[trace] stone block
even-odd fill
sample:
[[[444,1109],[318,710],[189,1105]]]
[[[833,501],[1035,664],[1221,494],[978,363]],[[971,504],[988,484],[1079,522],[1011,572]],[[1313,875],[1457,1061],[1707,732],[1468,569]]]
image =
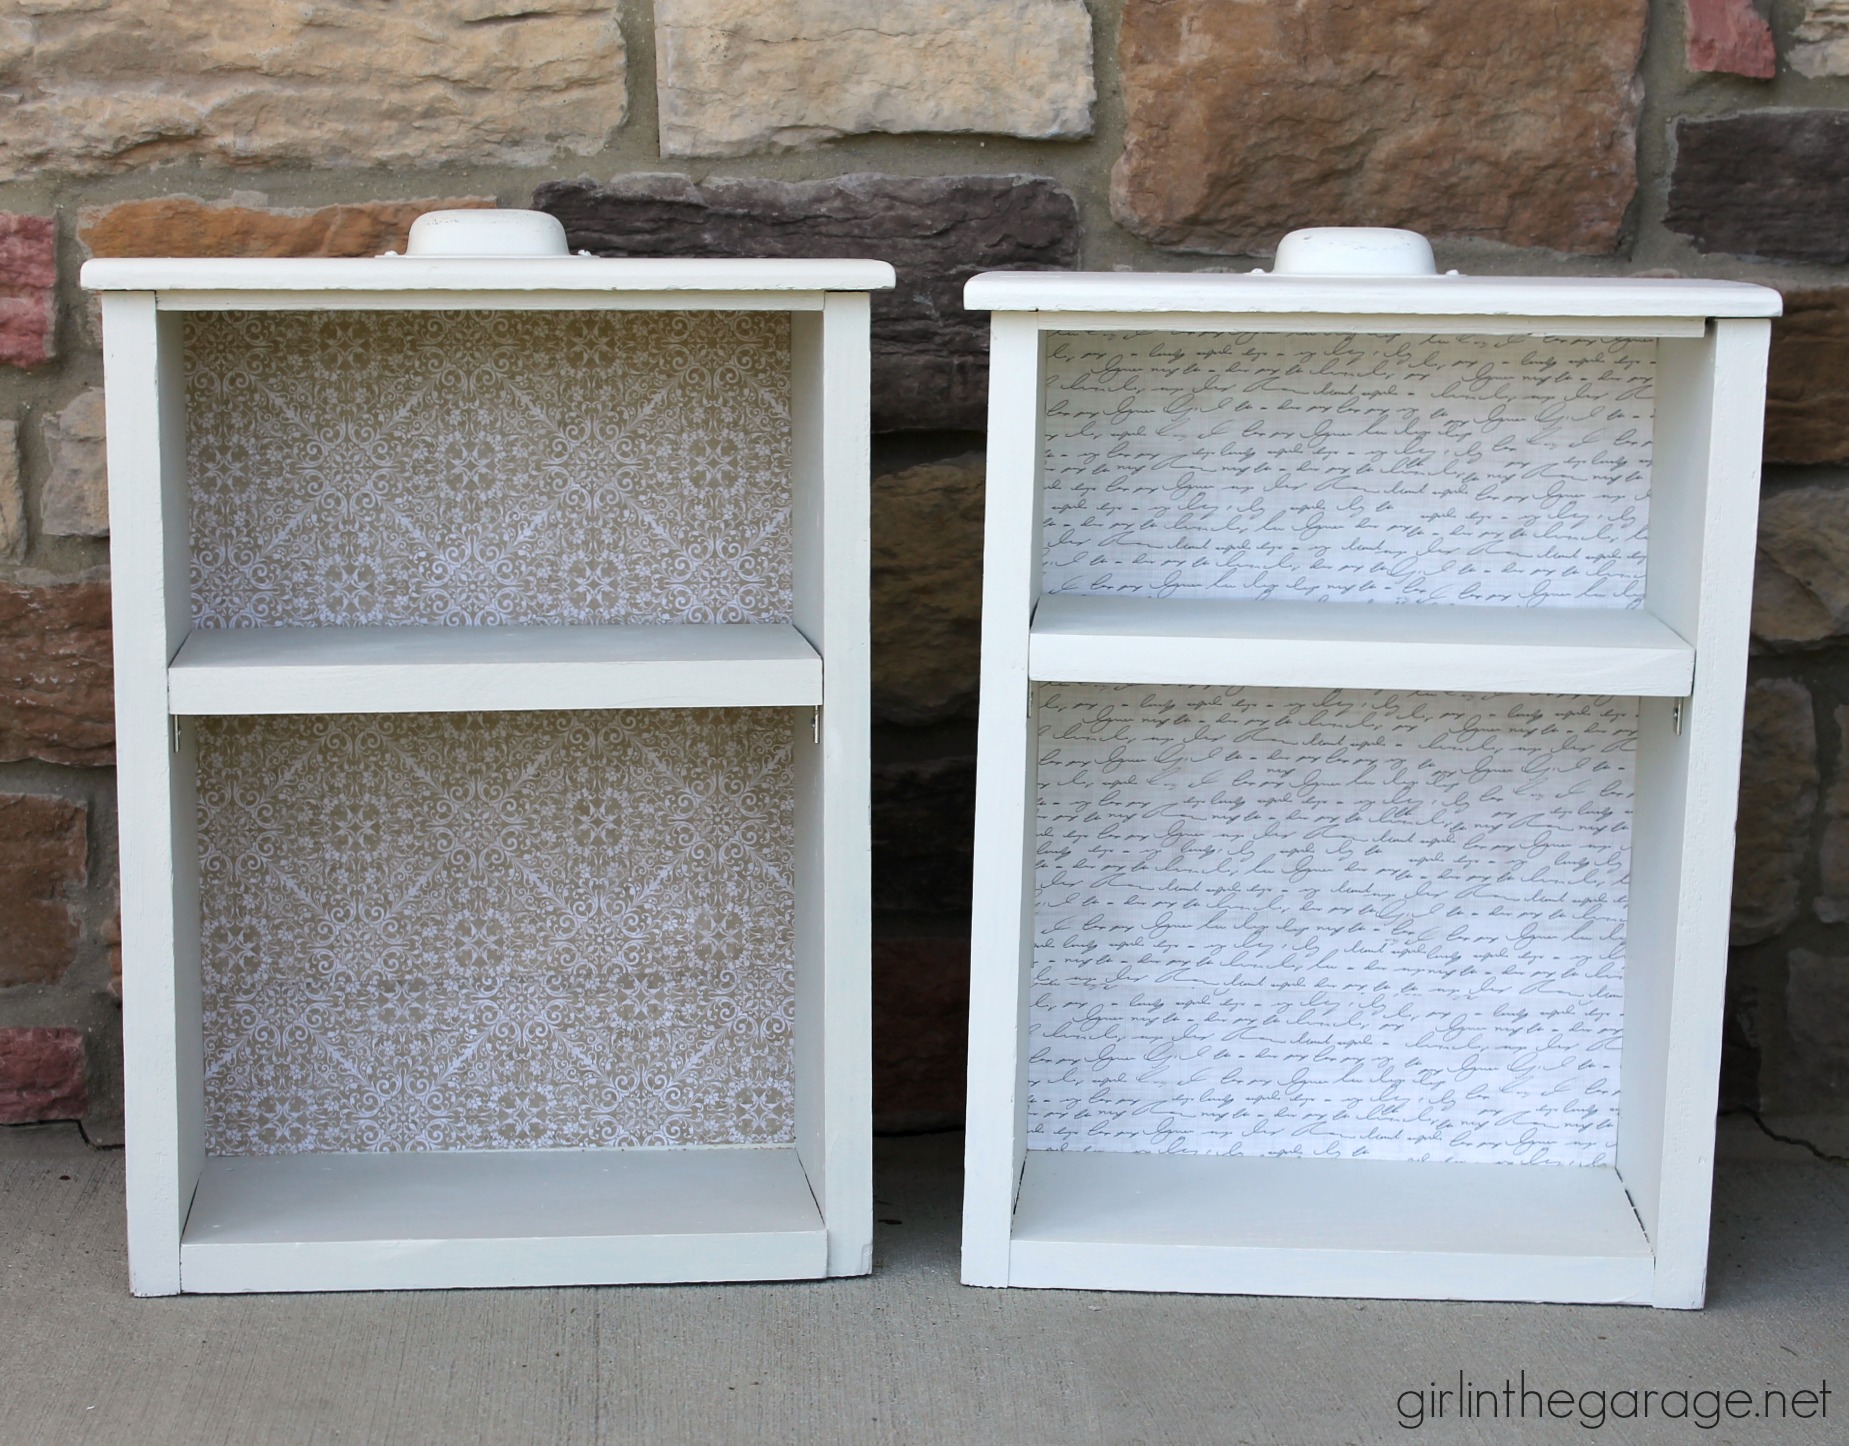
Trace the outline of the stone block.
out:
[[[494,208],[492,196],[337,204],[309,209],[268,208],[172,196],[83,209],[79,216],[77,238],[92,256],[261,257],[366,257],[404,248],[411,223],[428,210]]]
[[[1849,958],[1796,949],[1787,958],[1785,1014],[1788,1043],[1784,1067],[1783,1101],[1787,1108],[1820,1107],[1838,1111],[1849,1094]]]
[[[875,910],[899,913],[965,915],[970,905],[974,830],[975,762],[972,754],[903,761],[878,760],[872,769],[872,891]]]
[[[1849,487],[1814,485],[1767,493],[1761,499],[1752,622],[1754,636],[1765,644],[1813,643],[1849,630]]]
[[[1083,0],[887,0],[875,6],[844,0],[655,0],[660,149],[663,156],[725,156],[809,146],[848,135],[871,133],[986,133],[1046,139],[1089,135],[1093,101],[1092,20]]]
[[[872,951],[873,1041],[873,1096],[876,1129],[895,1132],[954,1127],[963,1120],[966,1086],[969,980],[969,948],[967,936],[876,939]]]
[[[1776,53],[1771,27],[1749,0],[1686,0],[1686,64],[1689,71],[1728,73],[1756,79],[1771,79],[1776,74]]]
[[[1485,5],[1476,0],[1321,0],[1228,4],[1221,0],[1125,0],[1118,47],[1125,109],[1125,146],[1112,177],[1112,211],[1125,227],[1164,248],[1222,254],[1266,253],[1287,230],[1306,225],[1403,225],[1439,237],[1481,237],[1516,245],[1589,253],[1612,251],[1636,186],[1635,137],[1647,0],[1585,0],[1572,6],[1532,3]]]
[[[1849,286],[1785,289],[1785,314],[1773,321],[1768,377],[1765,453],[1766,461],[1804,465],[1849,461]]]
[[[114,762],[113,671],[109,584],[100,580],[56,583],[0,582],[0,762],[32,758],[63,764],[102,765]]]
[[[87,820],[83,806],[48,795],[0,793],[0,918],[6,922],[0,932],[0,987],[56,981],[74,960],[82,928],[73,907],[72,892],[87,881]]]
[[[86,1045],[82,1031],[73,1028],[35,1027],[31,1028],[0,1028],[0,1124],[21,1124],[80,1119],[88,1109]]]
[[[1675,154],[1664,224],[1690,237],[1699,251],[1778,260],[1842,265],[1849,257],[1849,159],[1849,110],[1767,110],[1706,119],[1681,119],[1675,126]]]
[[[24,555],[28,541],[23,484],[20,475],[16,422],[0,420],[0,560],[16,561]]]
[[[12,99],[0,112],[0,181],[46,171],[92,176],[195,158],[242,167],[541,163],[561,149],[585,155],[603,147],[626,113],[625,58],[616,0],[323,0],[313,5],[234,0],[187,6],[159,0],[59,3],[37,0],[0,32],[0,70]]]
[[[1838,733],[1838,750],[1834,777],[1824,800],[1825,823],[1819,851],[1818,895],[1813,902],[1813,909],[1818,918],[1827,923],[1839,923],[1849,919],[1849,705],[1835,708],[1834,718]]]
[[[25,368],[41,365],[55,355],[56,221],[53,217],[0,212],[0,363]],[[9,107],[0,106],[0,136],[4,135]],[[5,145],[0,141],[0,155],[4,155]],[[4,79],[4,68],[0,65],[0,79]]]
[[[1804,685],[1790,678],[1754,681],[1747,689],[1733,889],[1731,942],[1737,946],[1768,939],[1792,923],[1798,914],[1800,882],[1818,801],[1819,775],[1811,695]]]
[[[1849,75],[1849,0],[1810,0],[1803,18],[1792,34],[1787,57],[1792,68],[1805,76],[1816,78]]]
[[[106,537],[109,533],[104,394],[101,388],[86,389],[55,416],[44,421],[44,436],[49,458],[49,468],[42,494],[40,508],[43,532],[56,536]]]
[[[876,477],[872,487],[872,660],[874,717],[885,721],[918,725],[974,713],[979,680],[984,464],[982,454],[972,454]]]
[[[869,257],[890,261],[898,272],[896,289],[873,293],[873,425],[880,430],[912,428],[980,428],[985,425],[988,315],[964,310],[961,291],[969,276],[989,269],[1071,269],[1079,260],[1078,211],[1072,196],[1052,180],[1022,176],[906,177],[860,174],[800,183],[750,179],[718,179],[696,184],[679,175],[641,174],[600,185],[588,180],[552,182],[537,188],[533,205],[560,218],[573,248],[608,256],[769,257]]]

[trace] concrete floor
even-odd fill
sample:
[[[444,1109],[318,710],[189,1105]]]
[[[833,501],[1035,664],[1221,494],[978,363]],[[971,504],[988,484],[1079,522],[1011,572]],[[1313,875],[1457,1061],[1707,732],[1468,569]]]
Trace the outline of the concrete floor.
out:
[[[0,1130],[0,1443],[11,1446],[297,1443],[857,1442],[1234,1443],[1599,1441],[1846,1442],[1849,1430],[1849,1171],[1763,1138],[1745,1120],[1724,1121],[1709,1306],[1705,1312],[974,1290],[956,1284],[957,1135],[881,1141],[878,1267],[870,1279],[815,1284],[132,1300],[125,1289],[121,1153],[89,1151],[69,1126]],[[1395,1400],[1463,1371],[1481,1387],[1526,1370],[1530,1385],[1573,1390],[1831,1388],[1830,1421],[1660,1422],[1434,1420],[1405,1430]]]

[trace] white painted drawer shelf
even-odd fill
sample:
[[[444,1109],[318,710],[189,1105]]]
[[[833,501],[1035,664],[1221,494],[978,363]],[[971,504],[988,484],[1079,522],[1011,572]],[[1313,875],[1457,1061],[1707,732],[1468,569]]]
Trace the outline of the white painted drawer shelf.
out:
[[[822,659],[792,624],[686,624],[649,626],[612,625],[193,629],[169,669],[169,707],[175,715],[213,715],[728,707],[813,707],[822,704]]]
[[[882,261],[623,261],[558,255],[90,262],[84,284],[102,293],[114,573],[130,1287],[137,1295],[762,1280],[860,1275],[872,1268],[868,526],[869,297],[894,278]],[[555,223],[499,216],[534,235]]]
[[[1767,344],[1775,292],[1727,282],[1415,275],[1417,237],[1304,232],[1305,246],[1401,257],[1407,274],[986,274],[968,283],[967,304],[992,311],[962,1279],[979,1286],[1697,1305],[1704,1297],[1730,883]]]
[[[1339,688],[1400,688],[1487,692],[1610,694],[1681,697],[1690,690],[1695,650],[1665,624],[1642,609],[1580,608],[1492,608],[1457,605],[1397,605],[1045,595],[1034,610],[1029,649],[1029,677],[1035,681]]]

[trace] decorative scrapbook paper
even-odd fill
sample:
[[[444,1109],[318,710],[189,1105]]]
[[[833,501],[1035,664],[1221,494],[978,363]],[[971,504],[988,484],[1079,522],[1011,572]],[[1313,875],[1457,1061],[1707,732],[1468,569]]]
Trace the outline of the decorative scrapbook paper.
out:
[[[785,622],[791,610],[789,321],[782,313],[368,312],[196,314],[185,319],[194,611],[197,626],[561,623]]]
[[[789,715],[776,710],[656,710],[635,712],[329,716],[198,720],[207,1149],[214,1154],[773,1143],[792,1139],[794,785]]]
[[[1044,480],[1045,591],[1053,593],[1520,606],[1642,606],[1652,448],[1655,348],[1652,342],[1521,337],[1132,333],[1054,333],[1047,338]]]
[[[1040,689],[1036,939],[1031,995],[1030,1148],[1588,1165],[1610,1162],[1615,1148],[1636,716],[1635,699],[1389,692],[1050,685]]]

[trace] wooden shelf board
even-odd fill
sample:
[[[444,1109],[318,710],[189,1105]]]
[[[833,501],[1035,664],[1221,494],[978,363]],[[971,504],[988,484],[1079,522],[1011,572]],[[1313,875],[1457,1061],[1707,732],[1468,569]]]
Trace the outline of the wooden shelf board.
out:
[[[1331,1296],[1649,1303],[1654,1257],[1622,1182],[1613,1167],[1489,1165],[1030,1150],[1014,1216],[1007,1283],[1041,1287]]]
[[[826,1231],[794,1147],[295,1155],[207,1158],[181,1243],[181,1289],[191,1292],[399,1289],[816,1278],[827,1273]]]
[[[1034,681],[1237,686],[1429,689],[1452,691],[1687,696],[1693,683],[1693,648],[1652,614],[1636,608],[1507,608],[1045,595],[1034,613],[1029,650],[1029,675]]]
[[[793,625],[693,624],[662,626],[252,628],[192,630],[169,667],[169,711],[182,715],[539,710],[612,708],[816,706],[822,701],[822,662],[814,648]]]

